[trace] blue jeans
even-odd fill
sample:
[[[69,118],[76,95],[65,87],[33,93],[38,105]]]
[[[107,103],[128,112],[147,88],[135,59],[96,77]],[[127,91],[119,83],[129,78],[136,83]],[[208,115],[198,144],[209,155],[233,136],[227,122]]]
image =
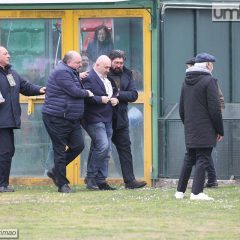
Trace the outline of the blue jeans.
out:
[[[111,149],[112,127],[112,123],[105,123],[101,122],[99,123],[84,125],[84,127],[91,139],[91,145],[89,153],[87,168],[87,178],[93,178],[95,179],[97,184],[99,184],[103,183],[108,176],[108,164],[110,157],[111,153]]]

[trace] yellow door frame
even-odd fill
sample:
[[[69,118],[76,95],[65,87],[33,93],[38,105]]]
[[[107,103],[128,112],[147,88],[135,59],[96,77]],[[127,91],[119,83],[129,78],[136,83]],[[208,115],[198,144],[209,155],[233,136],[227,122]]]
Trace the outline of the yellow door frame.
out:
[[[148,10],[130,9],[100,9],[96,10],[73,10],[74,32],[74,49],[80,52],[79,45],[79,38],[80,40],[79,31],[79,19],[90,18],[125,18],[123,17],[132,18],[143,18],[143,40],[144,44],[143,47],[144,85],[144,91],[139,93],[139,97],[136,103],[140,103],[144,105],[144,163],[144,178],[150,186],[151,182],[152,172],[152,138],[151,99],[151,32],[150,34],[151,19]],[[80,168],[80,161],[73,163],[76,170],[70,172],[77,174],[74,178],[75,180],[80,174],[79,170]],[[81,182],[80,177],[77,183]]]
[[[73,37],[68,36],[73,36],[74,30],[72,23],[73,23],[73,10],[54,10],[49,11],[45,10],[4,10],[0,12],[0,19],[51,19],[55,18],[57,19],[61,19],[62,23],[62,56],[69,50],[74,48]],[[34,177],[12,178],[10,180],[12,184],[40,185],[50,184],[51,180],[47,178]],[[20,102],[28,104],[28,114],[31,114],[34,110],[34,104],[42,104],[45,98],[41,96],[27,97],[22,95],[20,97]],[[75,174],[71,172],[73,167],[71,165],[68,170],[68,174],[71,182],[76,184],[77,180],[74,178]]]
[[[143,40],[144,44],[143,48],[144,84],[143,82],[144,91],[139,93],[139,97],[136,103],[140,103],[144,105],[144,178],[148,183],[149,186],[151,184],[152,164],[152,122],[151,115],[152,117],[151,100],[151,35],[150,30],[151,22],[151,18],[148,11],[143,9],[98,9],[94,10],[56,10],[52,11],[40,10],[6,10],[0,11],[0,19],[19,19],[23,18],[28,19],[48,19],[57,18],[62,20],[62,55],[64,55],[67,51],[72,50],[80,51],[79,46],[79,19],[84,18],[110,18],[137,17],[143,19]],[[72,184],[80,184],[83,180],[80,176],[80,158],[78,157],[67,167],[67,174],[69,179]],[[29,103],[28,111],[30,115],[34,109],[34,103],[43,104],[44,98],[20,96],[21,103]],[[40,178],[25,178],[21,179],[12,179],[13,183],[36,184],[49,183],[48,179]]]

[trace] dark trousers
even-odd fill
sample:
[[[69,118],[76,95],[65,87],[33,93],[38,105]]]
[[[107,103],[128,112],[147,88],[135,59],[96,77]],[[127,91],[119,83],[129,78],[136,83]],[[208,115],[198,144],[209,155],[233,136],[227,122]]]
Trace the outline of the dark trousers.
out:
[[[205,172],[209,164],[210,158],[211,158],[212,148],[189,148],[187,149],[187,153],[185,156],[184,161],[181,172],[178,184],[177,191],[181,192],[185,192],[187,187],[188,181],[190,177],[192,170],[192,168],[195,164],[195,172],[193,180],[192,189],[192,193],[194,194],[198,194],[202,192],[203,192],[204,185],[205,179]]]
[[[69,183],[68,179],[66,177],[66,166],[71,162],[81,153],[84,148],[84,142],[82,134],[82,128],[81,130],[80,120],[70,120],[63,118],[61,118],[46,114],[43,114],[43,121],[49,135],[51,139],[54,153],[54,165],[53,172],[59,187]],[[66,150],[66,146],[69,148]]]
[[[213,183],[217,181],[217,177],[215,168],[212,156],[211,156],[209,160],[209,164],[206,170],[207,174],[208,183]],[[186,158],[188,155],[188,153],[186,153],[185,156]]]
[[[0,128],[0,187],[7,186],[9,185],[9,179],[11,166],[12,158],[14,154],[15,150],[14,143],[14,136],[13,129],[7,128]]]
[[[208,183],[213,183],[217,181],[216,171],[215,168],[214,164],[213,159],[214,158],[210,157],[209,162],[209,164],[207,168],[207,173]]]
[[[113,129],[113,132],[112,141],[116,147],[118,153],[121,166],[122,174],[124,182],[127,183],[132,181],[136,179],[135,178],[133,168],[133,162],[131,150],[131,144],[129,132],[129,128],[127,127],[120,129]]]

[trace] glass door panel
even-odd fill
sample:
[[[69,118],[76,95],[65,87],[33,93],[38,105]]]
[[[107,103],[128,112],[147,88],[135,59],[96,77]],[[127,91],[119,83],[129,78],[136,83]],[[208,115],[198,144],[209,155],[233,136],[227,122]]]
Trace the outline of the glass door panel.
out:
[[[36,104],[34,112],[29,117],[27,114],[27,104],[21,104],[22,112],[21,121],[22,119],[22,124],[21,129],[14,130],[15,132],[15,153],[12,164],[11,173],[11,177],[41,177],[46,176],[46,169],[53,165],[53,157],[51,147],[50,140],[43,123],[42,118],[42,112],[41,114],[42,105]]]
[[[51,71],[61,58],[62,45],[61,36],[61,18],[55,18],[53,19],[0,19],[0,39],[1,45],[7,48],[11,57],[10,62],[14,69],[23,77],[30,82],[38,85],[45,86],[49,75]],[[45,169],[53,164],[53,157],[51,153],[50,141],[42,121],[41,106],[42,105],[36,104],[34,112],[29,117],[27,114],[27,104],[21,103],[22,113],[21,119],[22,121],[22,128],[19,130],[15,130],[15,145],[16,151],[13,160],[11,171],[11,176],[31,176],[40,177],[45,175]],[[21,100],[25,101],[28,97],[21,97]]]
[[[61,57],[61,19],[10,19],[6,20],[0,19],[0,41],[2,45],[8,49],[11,57],[10,62],[20,75],[28,80],[29,82],[41,85],[45,85],[49,74],[51,70]]]
[[[120,49],[125,51],[126,57],[126,66],[133,71],[136,82],[136,86],[139,91],[143,91],[143,22],[142,18],[85,18],[83,19],[79,19],[79,37],[80,35],[79,44],[79,48],[82,54],[86,55],[89,59],[89,64],[92,65],[95,61],[98,56],[103,54],[108,55],[112,49]],[[103,28],[105,28],[107,32],[106,36],[102,37],[101,34]]]

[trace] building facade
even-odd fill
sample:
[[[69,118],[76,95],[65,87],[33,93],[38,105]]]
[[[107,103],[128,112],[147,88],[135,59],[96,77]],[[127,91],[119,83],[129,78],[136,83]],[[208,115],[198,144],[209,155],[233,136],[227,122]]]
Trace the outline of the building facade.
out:
[[[71,1],[24,1],[20,4],[15,1],[0,1],[1,6],[0,15],[0,44],[4,46],[9,50],[11,57],[11,63],[18,72],[30,81],[45,86],[50,72],[68,50],[75,50],[85,54],[89,43],[93,40],[95,28],[101,25],[106,25],[111,35],[115,49],[121,49],[126,52],[127,60],[126,64],[133,72],[139,94],[137,102],[129,105],[129,116],[134,165],[136,177],[146,179],[149,184],[162,178],[177,178],[179,173],[184,151],[184,143],[183,128],[178,115],[178,104],[181,85],[184,78],[185,68],[184,61],[200,52],[208,52],[217,57],[214,74],[218,78],[225,97],[226,107],[224,114],[224,123],[226,131],[225,139],[214,151],[214,156],[219,178],[226,179],[233,175],[240,176],[239,149],[239,91],[240,33],[240,21],[212,21],[212,2],[206,1],[193,1],[179,2],[151,0],[147,1],[130,0],[96,1],[75,0]],[[20,97],[22,108],[22,130],[16,130],[16,151],[13,162],[11,175],[14,181],[30,183],[45,183],[47,179],[45,175],[46,169],[53,164],[50,141],[41,120],[41,107],[45,97]],[[80,158],[76,159],[68,168],[68,174],[73,184],[81,183],[85,175],[88,149],[90,138],[85,134],[86,147]],[[113,148],[113,153],[109,165],[111,179],[121,179],[121,172],[116,152]]]

